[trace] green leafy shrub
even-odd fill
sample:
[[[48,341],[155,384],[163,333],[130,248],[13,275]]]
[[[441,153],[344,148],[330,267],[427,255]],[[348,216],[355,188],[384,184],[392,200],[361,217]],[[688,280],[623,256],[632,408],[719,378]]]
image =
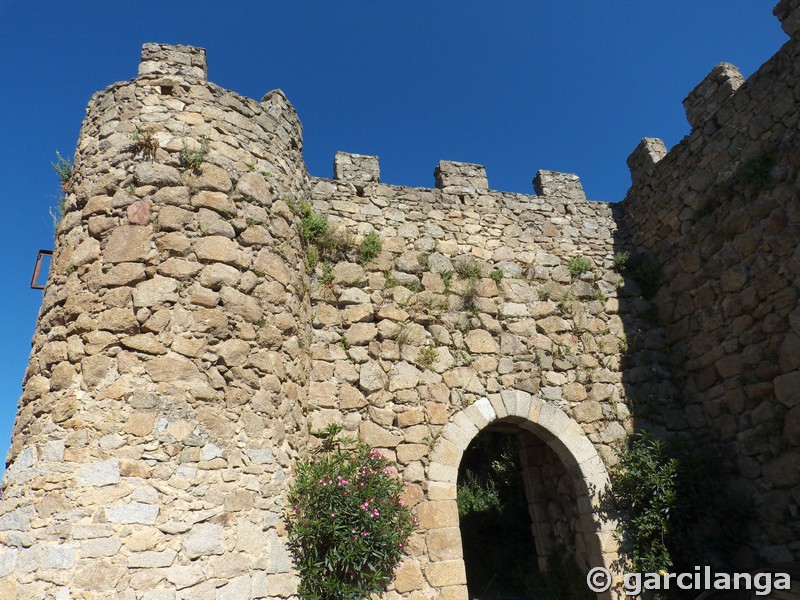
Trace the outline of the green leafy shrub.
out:
[[[299,595],[305,600],[359,600],[384,591],[405,551],[408,539],[414,528],[415,520],[401,498],[403,487],[385,457],[365,444],[339,436],[341,427],[332,425],[319,434],[323,439],[322,451],[311,459],[298,463],[296,482],[290,487],[288,516],[289,548],[300,576]]]
[[[746,532],[744,525],[752,515],[752,507],[747,500],[731,495],[723,489],[717,458],[706,449],[693,445],[687,440],[672,438],[665,442],[654,439],[646,432],[641,432],[620,456],[621,460],[611,474],[612,493],[616,506],[622,510],[619,529],[634,571],[645,572],[690,570],[694,564],[709,564],[720,570],[728,570],[734,566],[734,555]]]
[[[184,138],[179,157],[180,164],[185,168],[190,170],[197,174],[201,172],[201,166],[207,158],[209,151],[209,141],[204,135],[200,141],[200,146],[196,149],[190,149],[187,144]]]
[[[570,273],[573,277],[577,277],[586,272],[591,271],[592,267],[592,263],[586,258],[582,256],[576,256],[578,257],[573,257],[568,260],[567,266]]]
[[[763,190],[769,189],[775,185],[772,176],[772,169],[777,163],[777,154],[775,148],[770,148],[753,158],[743,164],[737,172],[736,177],[743,185],[745,189],[750,195],[754,195]]]
[[[326,216],[316,212],[307,200],[301,200],[298,209],[300,220],[300,232],[302,240],[307,252],[315,253],[316,261],[338,261],[351,247],[350,243],[346,236],[337,233],[330,226]]]
[[[380,237],[374,231],[370,231],[364,238],[358,248],[358,256],[359,262],[363,264],[367,263],[376,257],[380,252],[382,248],[382,243]]]
[[[663,569],[670,570],[673,564],[667,544],[670,531],[669,517],[676,503],[677,459],[667,457],[664,443],[641,434],[633,443],[630,448],[621,454],[620,466],[612,472],[612,488],[617,505],[624,513],[624,524],[623,533],[628,544],[633,569],[640,572],[656,572]]]
[[[504,274],[502,270],[497,268],[490,273],[490,278],[494,281],[499,284],[502,280],[504,276]]]
[[[316,267],[319,262],[319,254],[317,249],[314,245],[306,249],[306,261],[307,271],[309,274],[313,273]]]

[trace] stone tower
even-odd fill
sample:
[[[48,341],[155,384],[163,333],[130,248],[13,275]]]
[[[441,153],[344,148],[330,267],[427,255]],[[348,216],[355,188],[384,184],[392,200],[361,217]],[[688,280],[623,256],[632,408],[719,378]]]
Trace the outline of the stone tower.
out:
[[[4,483],[2,525],[4,533],[3,573],[16,575],[0,584],[8,599],[19,589],[23,598],[175,598],[146,590],[192,588],[192,598],[215,597],[215,577],[229,580],[227,597],[243,598],[239,576],[244,574],[257,596],[291,591],[290,563],[282,545],[281,495],[290,465],[308,441],[302,390],[308,378],[309,306],[295,217],[286,202],[307,195],[300,120],[280,90],[268,93],[260,103],[208,84],[204,49],[146,44],[137,79],[112,86],[92,97],[80,134],[64,217],[59,225],[51,275],[45,291]]]

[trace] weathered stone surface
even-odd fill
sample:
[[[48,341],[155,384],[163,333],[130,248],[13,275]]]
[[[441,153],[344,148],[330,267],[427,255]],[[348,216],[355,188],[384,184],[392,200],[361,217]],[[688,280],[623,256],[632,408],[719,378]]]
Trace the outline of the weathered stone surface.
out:
[[[488,331],[482,330],[471,330],[465,337],[465,342],[470,351],[474,353],[494,353],[498,351],[499,347],[495,339]]]
[[[369,421],[365,421],[359,427],[360,438],[366,443],[374,447],[383,447],[388,448],[395,447],[404,440],[399,434],[391,432],[384,428]]]
[[[192,527],[187,534],[183,550],[190,559],[196,559],[202,556],[213,555],[220,555],[224,553],[223,537],[224,533],[224,529],[222,526],[210,523],[200,523]]]
[[[220,192],[227,192],[231,189],[232,183],[230,178],[225,170],[216,165],[209,163],[203,163],[200,167],[198,173],[195,169],[190,169],[186,171],[183,178],[185,182],[191,189],[214,190]]]
[[[77,482],[79,486],[104,486],[118,483],[120,479],[119,463],[118,459],[110,459],[102,462],[89,464],[82,467],[77,474]]]
[[[145,307],[162,306],[168,303],[176,302],[178,298],[177,294],[178,282],[174,279],[155,275],[152,279],[139,283],[135,288],[133,294],[133,302],[135,307]]]
[[[132,502],[133,503],[110,506],[107,511],[109,521],[113,523],[151,525],[155,524],[157,518],[160,510],[158,506],[154,505]]]
[[[248,198],[256,201],[262,206],[268,209],[271,204],[272,198],[269,187],[262,174],[252,172],[243,174],[239,179],[236,186],[236,192]]]
[[[268,278],[272,278],[285,286],[289,284],[292,279],[291,273],[286,264],[285,259],[267,249],[263,249],[259,253],[253,266],[254,270],[264,273]]]
[[[775,378],[774,383],[775,394],[778,400],[786,406],[792,407],[800,403],[800,393],[797,392],[800,390],[800,371],[796,371],[791,373],[785,374]]]
[[[161,164],[151,161],[138,162],[134,169],[134,176],[138,185],[152,185],[163,186],[180,185],[181,179],[179,171],[173,167]]]
[[[208,236],[200,239],[193,243],[193,247],[199,261],[204,262],[220,262],[242,267],[245,266],[245,261],[240,250],[234,242],[228,238],[223,236]]]
[[[103,260],[108,263],[137,262],[145,260],[151,249],[150,239],[153,231],[149,227],[134,225],[125,225],[114,229],[103,251]]]
[[[169,355],[165,356],[160,356],[149,361],[145,367],[148,374],[154,382],[188,381],[192,381],[198,378],[200,374],[196,366],[190,361],[182,357],[176,356]]]
[[[463,561],[457,560],[440,561],[429,564],[425,570],[425,574],[428,581],[432,586],[437,587],[466,584],[466,576]]]
[[[396,591],[400,593],[405,593],[424,588],[425,580],[419,565],[416,561],[411,561],[407,560],[402,562],[401,566],[395,571],[394,586]]]

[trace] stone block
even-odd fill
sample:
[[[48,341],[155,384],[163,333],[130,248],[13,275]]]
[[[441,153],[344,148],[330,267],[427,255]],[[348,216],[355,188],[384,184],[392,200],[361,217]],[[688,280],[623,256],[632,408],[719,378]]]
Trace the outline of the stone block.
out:
[[[113,484],[118,483],[120,479],[119,460],[115,458],[104,461],[85,465],[78,470],[77,477],[77,482],[79,486],[89,486],[100,487]]]
[[[427,579],[431,586],[436,587],[452,586],[466,584],[466,576],[464,564],[463,560],[450,560],[430,563],[425,569],[425,574]]]
[[[146,226],[125,225],[114,228],[103,252],[103,260],[107,263],[140,262],[145,260],[151,249],[150,239],[152,234],[151,228]]]
[[[124,504],[112,506],[108,508],[108,520],[113,523],[153,525],[155,524],[160,510],[159,506],[134,502],[129,504]]]
[[[453,560],[462,558],[462,544],[461,535],[459,527],[443,527],[428,531],[426,539],[427,543],[428,555],[431,561]]]
[[[468,193],[473,194],[479,191],[485,191],[489,188],[485,169],[482,165],[449,161],[440,161],[434,172],[435,182],[435,187],[451,193]]]
[[[177,553],[172,550],[166,550],[164,551],[148,551],[132,553],[128,559],[128,568],[158,568],[169,567],[174,563]]]
[[[656,164],[667,154],[667,150],[663,141],[657,138],[643,138],[631,154],[627,157],[627,162],[630,172],[633,185],[639,185],[647,181],[654,169]]]
[[[455,483],[448,483],[436,481],[428,481],[428,500],[451,500],[456,499],[457,491],[457,487]]]
[[[379,157],[375,156],[370,156],[341,152],[337,152],[334,161],[334,179],[339,180],[359,182],[367,183],[371,182],[378,183],[380,180]]]
[[[392,432],[370,421],[363,421],[359,427],[359,435],[360,439],[372,447],[389,448],[393,448],[397,446],[403,441],[403,437],[397,433]]]
[[[496,353],[499,349],[499,345],[492,335],[492,334],[485,330],[475,329],[477,330],[471,330],[465,337],[465,342],[471,353]]]
[[[579,178],[576,174],[558,172],[545,170],[539,170],[533,180],[534,193],[539,196],[565,198],[571,200],[585,200],[586,198]]]
[[[432,461],[428,468],[428,479],[432,482],[450,483],[455,484],[457,480],[458,473],[458,469],[455,467]]]
[[[719,63],[711,71],[689,94],[683,101],[687,119],[692,128],[702,127],[708,119],[712,117],[719,109],[722,104],[744,83],[744,78],[734,65],[727,63]]]
[[[220,555],[224,553],[225,549],[223,543],[224,528],[220,525],[209,523],[200,523],[193,526],[189,531],[185,539],[184,546],[184,551],[187,557],[193,560],[203,556],[216,555]]]
[[[564,412],[549,403],[543,403],[540,412],[537,424],[546,431],[546,436],[542,434],[542,440],[546,437],[550,439],[559,437],[563,431],[572,421]]]
[[[440,500],[436,501],[428,501],[420,503],[417,507],[416,512],[420,529],[432,529],[452,527],[457,528],[459,524],[458,513],[458,509],[455,500]]]
[[[776,398],[783,404],[788,407],[792,407],[800,403],[800,393],[797,392],[800,390],[800,371],[794,371],[794,372],[778,376],[773,381]]]
[[[395,571],[394,587],[397,592],[401,593],[405,593],[420,589],[425,586],[425,580],[421,570],[417,561],[411,560],[404,560],[399,568]]]
[[[773,14],[779,19],[783,31],[791,38],[797,38],[800,33],[800,2],[797,0],[780,0],[773,10]]]

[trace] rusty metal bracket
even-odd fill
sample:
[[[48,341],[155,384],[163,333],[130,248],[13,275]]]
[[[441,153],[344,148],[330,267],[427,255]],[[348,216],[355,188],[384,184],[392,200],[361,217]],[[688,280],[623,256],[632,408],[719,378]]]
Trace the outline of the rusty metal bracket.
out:
[[[54,251],[50,250],[39,249],[37,256],[36,261],[30,285],[31,289],[44,289],[45,285],[39,285],[38,283],[42,262],[44,256],[48,256],[52,257]]]

